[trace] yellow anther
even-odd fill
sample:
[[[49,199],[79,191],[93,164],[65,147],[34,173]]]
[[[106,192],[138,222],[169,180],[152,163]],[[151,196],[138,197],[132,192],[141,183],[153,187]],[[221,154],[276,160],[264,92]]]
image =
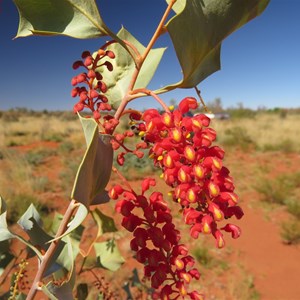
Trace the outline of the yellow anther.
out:
[[[161,173],[159,177],[162,178],[164,177],[164,173],[162,173],[162,175]]]
[[[171,105],[168,107],[170,111],[173,111],[175,107],[173,106],[175,105]]]
[[[145,135],[145,131],[140,131],[138,135],[142,137]]]
[[[191,136],[191,134],[189,132],[186,136],[186,138],[190,138]]]
[[[158,156],[157,160],[159,161],[163,160],[163,156],[161,155],[159,156]]]

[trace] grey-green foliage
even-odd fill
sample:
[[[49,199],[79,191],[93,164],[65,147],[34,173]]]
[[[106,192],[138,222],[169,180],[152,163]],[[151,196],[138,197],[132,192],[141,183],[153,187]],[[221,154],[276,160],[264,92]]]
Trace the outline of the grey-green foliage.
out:
[[[238,0],[178,0],[174,8],[176,15],[170,20],[166,26],[171,38],[183,72],[183,78],[180,82],[161,88],[159,92],[171,90],[178,87],[183,88],[189,88],[194,87],[214,72],[220,69],[220,57],[221,43],[227,36],[240,27],[263,12],[270,0],[244,0],[242,3]]]

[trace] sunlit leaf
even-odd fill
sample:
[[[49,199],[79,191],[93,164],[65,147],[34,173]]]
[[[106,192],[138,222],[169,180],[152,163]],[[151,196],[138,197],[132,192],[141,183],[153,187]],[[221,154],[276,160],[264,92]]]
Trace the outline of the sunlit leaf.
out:
[[[14,235],[8,230],[7,219],[6,220],[7,213],[6,209],[7,209],[5,200],[0,196],[0,234],[0,242],[5,241],[14,237]]]
[[[124,259],[121,255],[114,241],[115,240],[107,240],[109,241],[94,244],[94,247],[98,261],[99,265],[102,267],[112,271],[116,271],[123,264],[125,260]]]
[[[135,70],[135,62],[127,51],[123,47],[116,43],[109,46],[108,48],[114,52],[116,57],[109,60],[113,66],[113,72],[108,71],[106,67],[102,67],[99,69],[105,79],[105,83],[107,84],[108,88],[106,95],[109,100],[109,102],[114,108],[118,107],[122,99],[126,93],[133,74]],[[159,64],[165,50],[165,48],[159,48],[155,49],[152,49],[148,55],[140,71],[134,88],[146,88],[153,76]],[[146,48],[138,41],[124,28],[122,28],[117,35],[118,37],[131,43],[137,49],[140,54],[143,54]]]
[[[18,32],[16,37],[22,37],[32,35],[65,35],[77,38],[95,38],[103,36],[110,35],[110,31],[104,23],[101,17],[96,4],[94,0],[45,0],[41,1],[37,0],[14,0],[19,12],[19,25]]]
[[[174,9],[177,14],[170,20],[166,26],[171,38],[183,72],[183,79],[179,82],[159,89],[156,93],[162,93],[177,88],[192,88],[198,84],[210,75],[220,69],[220,53],[221,43],[227,36],[240,27],[263,12],[270,0],[188,0],[178,0]]]
[[[80,204],[78,209],[72,220],[68,225],[67,229],[62,235],[52,239],[52,240],[48,241],[50,242],[61,239],[66,236],[73,232],[73,231],[81,225],[83,221],[86,217],[88,213],[88,211],[86,207],[84,205]]]
[[[113,150],[110,142],[111,136],[99,134],[97,123],[92,119],[79,116],[83,129],[86,141],[87,147],[84,157],[78,169],[71,195],[71,198],[83,204],[89,209],[89,206],[98,195],[103,193],[106,186],[110,178],[113,159]]]

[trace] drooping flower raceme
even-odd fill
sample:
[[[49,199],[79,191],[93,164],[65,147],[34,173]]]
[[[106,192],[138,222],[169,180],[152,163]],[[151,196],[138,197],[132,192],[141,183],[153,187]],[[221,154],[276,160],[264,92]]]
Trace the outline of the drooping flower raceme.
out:
[[[155,186],[156,182],[151,178],[146,178],[142,184],[142,194],[137,194],[132,190],[127,190],[119,185],[114,186],[110,191],[109,195],[113,199],[118,199],[115,210],[123,216],[122,222],[122,226],[133,233],[133,238],[130,243],[130,247],[136,254],[136,258],[140,263],[144,264],[144,274],[151,282],[151,286],[158,291],[153,296],[153,298],[157,297],[160,299],[174,299],[183,298],[187,295],[191,299],[203,299],[202,295],[195,291],[189,292],[187,287],[193,278],[197,280],[201,277],[199,271],[195,268],[193,268],[195,261],[188,253],[188,249],[185,245],[180,243],[180,232],[176,229],[172,219],[172,215],[167,203],[164,199],[162,193],[158,192],[152,192],[148,198],[145,193],[151,186]]]
[[[150,147],[150,156],[153,160],[155,165],[161,168],[164,181],[173,188],[171,192],[174,201],[182,205],[184,222],[190,226],[190,236],[196,239],[200,233],[212,234],[216,240],[216,246],[220,248],[224,247],[225,243],[222,231],[230,232],[233,238],[238,238],[241,230],[235,225],[229,223],[219,229],[218,224],[234,215],[239,220],[243,215],[243,210],[237,205],[238,197],[234,192],[234,185],[228,169],[223,164],[224,150],[212,144],[216,138],[216,132],[209,126],[210,120],[204,113],[193,116],[188,115],[190,110],[198,107],[196,99],[188,97],[181,101],[178,108],[174,111],[161,114],[155,109],[146,110],[142,116],[143,123],[140,127],[144,140]]]

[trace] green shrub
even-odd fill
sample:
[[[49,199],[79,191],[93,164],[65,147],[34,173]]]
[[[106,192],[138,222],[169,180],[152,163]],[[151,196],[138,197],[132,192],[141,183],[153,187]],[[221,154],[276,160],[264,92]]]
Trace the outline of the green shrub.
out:
[[[288,139],[286,139],[276,144],[265,144],[262,149],[264,151],[280,151],[287,154],[290,153],[296,152],[296,149],[295,144],[292,140]]]
[[[26,153],[25,156],[26,161],[31,165],[36,166],[37,166],[44,163],[47,158],[51,156],[55,156],[57,154],[55,149],[49,149],[43,148],[45,149],[34,150]]]
[[[252,148],[256,148],[256,144],[255,143],[248,134],[246,130],[247,129],[245,129],[241,127],[232,127],[232,128],[225,130],[225,138],[222,143],[226,146],[232,146],[240,148],[245,151],[250,149]]]
[[[213,258],[211,254],[210,255],[209,250],[207,247],[203,246],[199,247],[197,247],[197,248],[193,250],[193,255],[195,258],[200,264],[202,266],[206,268],[208,268],[212,267],[213,262]]]
[[[57,142],[57,143],[61,142],[65,139],[65,135],[60,133],[54,132],[56,133],[47,133],[42,135],[42,140],[45,141]]]
[[[61,143],[59,146],[58,150],[63,153],[68,153],[74,150],[74,148],[75,148],[73,143],[69,141],[64,141],[66,142]]]
[[[281,236],[284,242],[288,244],[299,244],[300,242],[300,221],[298,220],[290,220],[281,224]]]
[[[7,217],[8,223],[13,224],[11,223],[16,223],[19,219],[24,213],[30,205],[31,203],[40,211],[47,212],[48,208],[44,205],[42,205],[40,201],[34,196],[29,194],[15,194],[9,199],[7,199],[8,205],[8,215]]]
[[[283,174],[274,179],[264,178],[260,178],[258,184],[253,188],[262,195],[262,200],[269,203],[273,203],[283,205],[288,205],[289,202],[294,193],[296,188],[300,186],[300,173],[293,174]]]
[[[145,154],[143,158],[138,158],[134,155],[126,155],[125,158],[126,160],[124,166],[120,167],[118,167],[126,176],[127,180],[131,180],[143,178],[143,176],[148,174],[152,174],[158,170],[154,167],[152,159],[148,158],[147,151],[145,151]]]
[[[299,220],[300,220],[300,200],[298,199],[291,199],[287,201],[286,202],[288,212],[294,216]]]

